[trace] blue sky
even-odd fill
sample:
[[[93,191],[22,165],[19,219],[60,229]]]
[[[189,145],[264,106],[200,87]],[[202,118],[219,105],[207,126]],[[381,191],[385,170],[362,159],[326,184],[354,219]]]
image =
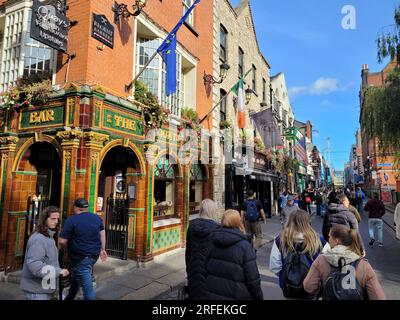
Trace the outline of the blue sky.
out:
[[[368,64],[371,72],[380,71],[388,61],[378,65],[376,50],[376,36],[383,27],[394,23],[394,10],[400,1],[388,0],[304,0],[300,1],[288,0],[250,0],[254,17],[254,21],[261,50],[271,66],[271,75],[284,72],[296,118],[302,121],[310,120],[318,132],[314,134],[314,142],[322,152],[327,148],[327,137],[331,142],[331,160],[336,170],[341,170],[348,159],[351,145],[355,142],[355,132],[359,126],[359,93],[362,64]],[[346,30],[342,28],[342,19],[346,16],[341,12],[344,5],[351,5],[355,8],[356,18],[356,30]],[[234,6],[240,2],[239,0],[230,0]]]

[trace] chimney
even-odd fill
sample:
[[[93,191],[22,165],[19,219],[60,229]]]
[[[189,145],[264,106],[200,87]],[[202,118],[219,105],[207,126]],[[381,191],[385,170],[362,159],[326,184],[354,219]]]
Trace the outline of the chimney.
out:
[[[368,78],[369,68],[367,64],[363,64],[362,67],[362,75],[361,73],[362,79],[362,87],[366,87],[368,84]]]

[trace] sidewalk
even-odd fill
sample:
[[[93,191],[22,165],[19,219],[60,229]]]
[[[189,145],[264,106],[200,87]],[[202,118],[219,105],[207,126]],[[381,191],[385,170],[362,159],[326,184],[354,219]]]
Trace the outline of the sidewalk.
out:
[[[114,259],[108,259],[107,262],[97,262],[95,266],[96,288],[95,286],[96,298],[99,300],[155,300],[173,294],[176,296],[177,289],[183,286],[186,282],[185,249],[179,249],[172,252],[159,256],[155,257],[154,261],[144,264],[139,264],[135,261],[125,261]],[[22,300],[23,296],[19,288],[20,272],[10,273],[6,282],[0,282],[0,300]],[[281,230],[281,224],[278,216],[273,216],[266,224],[262,224],[263,236],[263,246],[272,242],[274,238]],[[81,295],[76,299],[82,299]],[[66,288],[64,294],[68,293]]]

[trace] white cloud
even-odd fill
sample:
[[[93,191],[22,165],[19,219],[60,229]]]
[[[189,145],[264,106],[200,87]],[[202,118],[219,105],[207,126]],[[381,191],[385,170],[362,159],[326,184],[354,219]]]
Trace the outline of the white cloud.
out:
[[[310,85],[306,86],[296,86],[288,89],[290,96],[301,95],[326,95],[334,92],[341,91],[346,91],[352,84],[345,85],[341,85],[339,80],[335,78],[327,78],[321,77],[314,82]]]

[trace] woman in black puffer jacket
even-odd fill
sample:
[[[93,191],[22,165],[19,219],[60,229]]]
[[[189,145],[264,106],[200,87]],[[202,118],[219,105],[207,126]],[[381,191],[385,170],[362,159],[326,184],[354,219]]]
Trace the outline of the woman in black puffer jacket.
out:
[[[224,213],[221,224],[222,228],[216,231],[212,234],[212,247],[206,263],[206,269],[207,273],[206,282],[207,300],[247,300],[251,299],[258,300],[263,300],[260,277],[256,261],[256,255],[254,250],[251,245],[251,241],[249,236],[245,234],[245,230],[238,211],[233,210],[229,210]]]
[[[201,202],[199,218],[191,221],[188,229],[185,256],[187,277],[188,281],[188,292],[190,300],[202,300],[206,299],[205,290],[206,269],[205,265],[207,256],[211,248],[211,241],[210,234],[221,227],[217,221],[217,208],[215,202],[209,199],[206,199]]]

